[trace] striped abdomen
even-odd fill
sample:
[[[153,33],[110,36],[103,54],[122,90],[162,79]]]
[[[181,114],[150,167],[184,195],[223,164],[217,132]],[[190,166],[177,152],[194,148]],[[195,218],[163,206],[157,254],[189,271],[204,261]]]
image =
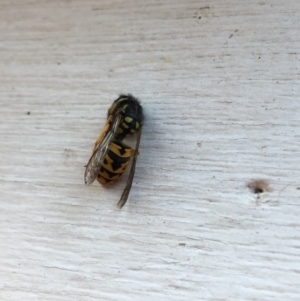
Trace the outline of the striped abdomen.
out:
[[[131,148],[125,145],[121,142],[114,141],[110,144],[109,149],[105,157],[99,174],[97,178],[98,182],[102,184],[111,183],[119,179],[124,172],[128,165],[131,157],[134,155],[134,150]]]

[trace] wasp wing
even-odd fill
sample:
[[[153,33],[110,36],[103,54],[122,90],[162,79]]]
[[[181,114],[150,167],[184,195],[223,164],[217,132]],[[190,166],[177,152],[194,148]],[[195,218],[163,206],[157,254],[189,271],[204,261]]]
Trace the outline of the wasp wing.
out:
[[[134,178],[136,162],[137,162],[138,151],[141,137],[141,129],[137,132],[136,143],[135,152],[132,163],[130,171],[128,177],[127,182],[121,197],[120,200],[117,205],[120,209],[126,204],[131,188],[133,179]]]
[[[116,134],[116,131],[123,118],[121,114],[117,114],[114,120],[113,120],[109,129],[102,139],[95,147],[92,155],[86,167],[84,178],[86,186],[87,185],[89,185],[93,183],[97,177],[100,171],[104,158],[108,151],[110,143],[114,138]]]

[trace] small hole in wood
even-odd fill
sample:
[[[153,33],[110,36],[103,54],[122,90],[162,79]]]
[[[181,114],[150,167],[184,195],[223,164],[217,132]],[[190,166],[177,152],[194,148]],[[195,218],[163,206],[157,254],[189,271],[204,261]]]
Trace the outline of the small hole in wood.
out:
[[[247,186],[252,192],[256,194],[260,194],[266,192],[271,192],[272,190],[269,185],[269,182],[266,180],[261,179],[259,180],[253,180],[248,183]]]

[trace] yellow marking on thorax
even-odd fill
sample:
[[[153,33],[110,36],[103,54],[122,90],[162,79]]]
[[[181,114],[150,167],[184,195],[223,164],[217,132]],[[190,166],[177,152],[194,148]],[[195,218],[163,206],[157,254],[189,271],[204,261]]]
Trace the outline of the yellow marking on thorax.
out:
[[[134,120],[130,117],[125,117],[125,121],[128,123],[130,123]]]
[[[116,131],[117,136],[118,135],[123,133],[123,129],[119,127],[118,127]]]
[[[123,121],[122,126],[126,129],[128,129],[130,127],[124,122]]]

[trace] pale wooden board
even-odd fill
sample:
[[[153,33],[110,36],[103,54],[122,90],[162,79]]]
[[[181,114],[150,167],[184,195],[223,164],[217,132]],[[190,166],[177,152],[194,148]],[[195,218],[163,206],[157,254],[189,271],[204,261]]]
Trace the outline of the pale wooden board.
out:
[[[0,184],[0,301],[29,300],[147,300],[300,300],[300,187],[300,132],[299,128],[300,92],[299,51],[300,8],[298,0],[248,1],[181,1],[177,0],[119,1],[60,1],[0,0],[0,118]],[[126,179],[109,189],[96,185],[88,187],[83,184],[84,166],[89,158],[94,141],[104,124],[108,107],[118,94],[130,92],[140,98],[144,107],[146,118],[133,187],[127,204],[121,211],[116,207]],[[259,198],[245,186],[251,179],[267,179],[273,191],[264,193]]]

